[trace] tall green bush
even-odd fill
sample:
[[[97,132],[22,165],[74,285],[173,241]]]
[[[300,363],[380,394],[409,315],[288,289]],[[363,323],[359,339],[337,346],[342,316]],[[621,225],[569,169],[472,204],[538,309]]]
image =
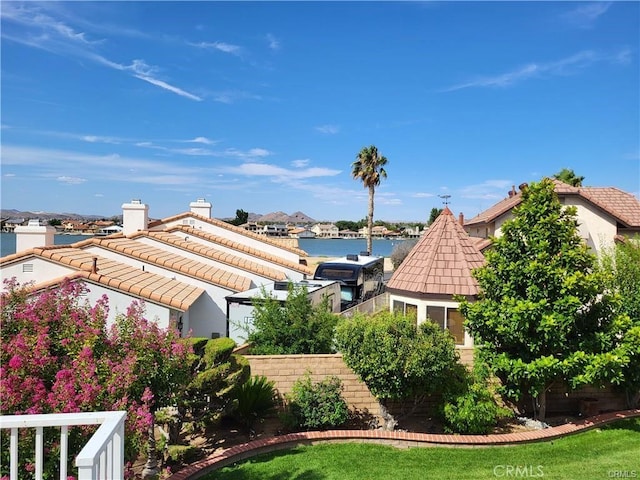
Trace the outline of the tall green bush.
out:
[[[312,382],[310,374],[308,373],[295,382],[291,392],[287,397],[289,410],[295,421],[295,426],[307,430],[318,429],[322,430],[340,426],[347,422],[349,415],[349,410],[347,404],[342,395],[342,385],[340,379],[334,376],[328,377],[316,383]]]
[[[338,320],[337,316],[330,311],[327,297],[319,304],[314,306],[308,296],[308,288],[290,283],[288,297],[284,305],[263,290],[262,296],[254,301],[254,316],[252,329],[249,333],[248,340],[252,345],[250,353],[260,355],[334,353],[334,330]]]

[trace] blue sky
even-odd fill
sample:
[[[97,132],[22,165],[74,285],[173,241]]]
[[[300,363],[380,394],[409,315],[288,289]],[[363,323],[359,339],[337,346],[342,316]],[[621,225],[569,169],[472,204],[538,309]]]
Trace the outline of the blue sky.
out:
[[[213,204],[213,217],[234,217],[237,209],[258,213],[302,211],[317,220],[363,219],[367,212],[367,191],[351,175],[351,165],[360,148],[373,144],[388,158],[387,174],[375,197],[375,220],[426,221],[432,208],[442,206],[442,195],[450,195],[450,208],[470,218],[505,197],[511,185],[540,180],[566,167],[585,177],[585,185],[612,186],[640,195],[640,3],[636,2],[119,2],[1,2],[1,84],[2,208],[104,215],[119,215],[122,204],[136,198],[148,204],[152,219],[187,212],[189,203],[202,196]]]

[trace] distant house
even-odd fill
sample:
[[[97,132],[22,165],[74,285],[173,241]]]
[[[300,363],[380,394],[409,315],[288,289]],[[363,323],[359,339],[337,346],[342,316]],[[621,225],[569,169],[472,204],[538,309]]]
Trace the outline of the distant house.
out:
[[[396,233],[389,230],[384,226],[380,225],[377,225],[372,227],[372,234],[373,238],[384,238],[390,236],[397,236]],[[368,235],[368,227],[365,226],[359,229],[358,233],[360,237],[366,238]]]
[[[316,235],[317,238],[339,238],[339,231],[338,227],[334,224],[322,224],[321,223],[314,225],[311,229]]]
[[[23,218],[10,218],[2,221],[2,231],[5,232],[9,233],[14,232],[15,228],[18,226],[24,225],[27,221]]]
[[[360,236],[359,232],[355,231],[347,230],[340,230],[339,233],[339,237],[342,238],[360,238]]]
[[[286,225],[282,224],[267,224],[262,227],[262,229],[257,231],[257,233],[262,234],[267,236],[278,237],[284,237],[288,236],[288,230]]]
[[[472,275],[472,270],[484,264],[484,255],[476,248],[475,243],[449,209],[445,207],[426,233],[421,237],[402,263],[394,272],[385,289],[389,294],[390,307],[393,311],[415,316],[417,324],[430,320],[436,323],[442,328],[450,331],[458,348],[470,349],[473,345],[473,340],[464,328],[462,315],[453,296],[460,295],[472,301],[477,298],[479,286]]]
[[[316,233],[309,229],[305,227],[298,227],[294,228],[290,228],[288,233],[291,238],[316,238]]]
[[[404,229],[402,235],[409,238],[416,238],[420,237],[422,233],[427,229],[421,230],[419,226],[417,225],[415,226],[409,226]]]
[[[632,236],[640,233],[640,200],[631,194],[614,187],[574,187],[553,178],[555,192],[563,205],[576,207],[579,233],[589,247],[597,254],[612,246],[617,236]],[[522,199],[521,189],[527,186],[523,183],[518,192],[513,186],[507,197],[478,215],[464,222],[464,228],[471,236],[479,239],[477,245],[483,247],[490,245],[489,241],[481,242],[493,236],[499,237],[501,233],[501,228],[505,221],[513,218],[513,209],[521,203]]]

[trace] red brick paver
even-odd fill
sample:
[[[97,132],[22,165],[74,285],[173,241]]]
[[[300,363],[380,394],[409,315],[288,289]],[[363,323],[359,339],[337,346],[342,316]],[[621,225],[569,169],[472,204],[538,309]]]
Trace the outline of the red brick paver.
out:
[[[298,445],[313,444],[319,442],[345,441],[386,443],[397,446],[416,446],[420,447],[437,446],[466,447],[503,445],[534,442],[548,440],[583,431],[622,419],[640,416],[640,408],[624,411],[605,413],[574,422],[539,430],[505,434],[477,435],[462,435],[428,434],[398,431],[366,430],[341,430],[300,432],[260,439],[217,451],[208,457],[189,466],[170,476],[167,480],[194,480],[216,469],[263,453],[289,448]]]

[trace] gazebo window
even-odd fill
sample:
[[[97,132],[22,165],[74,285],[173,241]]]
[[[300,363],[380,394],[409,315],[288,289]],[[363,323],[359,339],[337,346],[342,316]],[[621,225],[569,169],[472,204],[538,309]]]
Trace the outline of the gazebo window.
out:
[[[427,306],[427,318],[439,325],[441,329],[448,329],[454,338],[455,344],[460,345],[464,345],[464,318],[460,312],[455,308],[439,306]]]
[[[393,312],[405,315],[410,318],[413,318],[417,325],[417,313],[418,309],[416,305],[394,300],[393,303]]]

